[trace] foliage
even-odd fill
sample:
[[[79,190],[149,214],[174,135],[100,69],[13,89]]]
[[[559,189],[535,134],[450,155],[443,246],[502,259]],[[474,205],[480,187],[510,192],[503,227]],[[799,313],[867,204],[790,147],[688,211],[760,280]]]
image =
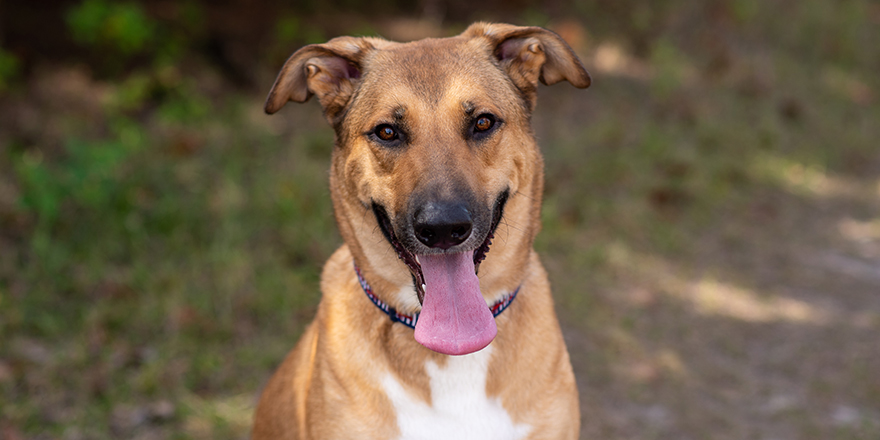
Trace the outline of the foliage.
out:
[[[104,50],[108,50],[127,56],[145,51],[154,41],[156,37],[156,23],[146,15],[140,5],[133,3],[112,3],[106,0],[86,0],[71,10],[67,17],[68,24],[70,28],[74,39],[80,43],[99,47]]]
[[[159,20],[149,15],[140,3],[132,2],[113,2],[106,0],[86,0],[68,10],[65,18],[73,40],[90,51],[97,60],[96,64],[99,70],[118,75],[128,64],[138,64],[137,61],[149,60],[146,64],[160,67],[178,62],[185,53],[202,43],[203,27],[203,11],[201,5],[193,1],[187,1],[176,4],[176,12],[173,19]]]
[[[0,46],[0,92],[1,92],[8,88],[11,81],[17,74],[19,69],[19,61],[13,54],[6,51]]]

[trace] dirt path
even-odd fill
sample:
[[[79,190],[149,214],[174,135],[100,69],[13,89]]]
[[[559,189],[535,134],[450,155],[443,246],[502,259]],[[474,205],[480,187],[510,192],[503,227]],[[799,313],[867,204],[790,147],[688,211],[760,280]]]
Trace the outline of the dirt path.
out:
[[[737,194],[717,204],[702,200],[698,189],[691,205],[672,217],[635,211],[644,215],[631,230],[612,225],[625,210],[613,203],[627,203],[626,196],[612,200],[611,214],[589,217],[568,232],[546,231],[551,236],[543,250],[560,249],[554,237],[568,233],[575,245],[547,258],[581,391],[584,439],[880,439],[880,186],[878,157],[872,157],[859,173],[844,167],[814,171],[794,160],[781,167],[775,183],[744,183]],[[639,238],[637,229],[651,230],[653,222],[664,223],[674,237],[672,246],[657,245],[656,238]],[[562,189],[550,189],[549,210],[566,198]],[[579,104],[588,116],[607,102]],[[571,198],[586,203],[597,194],[586,191]],[[745,150],[742,162],[755,165]],[[701,213],[701,202],[713,212]],[[591,128],[604,129],[598,121]]]

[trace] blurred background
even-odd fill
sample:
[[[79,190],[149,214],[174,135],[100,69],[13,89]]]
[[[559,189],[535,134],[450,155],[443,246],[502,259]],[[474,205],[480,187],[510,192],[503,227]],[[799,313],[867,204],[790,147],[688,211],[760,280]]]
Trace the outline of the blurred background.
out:
[[[341,242],[332,219],[326,176],[333,137],[316,102],[289,106],[272,118],[262,113],[262,103],[282,62],[298,47],[340,35],[380,35],[397,41],[457,34],[475,19],[546,26],[565,37],[595,78],[590,90],[578,90],[565,83],[541,89],[534,124],[546,158],[547,180],[542,232],[536,243],[549,272],[580,389],[584,439],[880,439],[880,66],[880,3],[874,0],[760,0],[402,1],[307,0],[300,2],[199,1],[11,0],[0,2],[0,439],[246,439],[259,390],[316,312],[320,266]]]

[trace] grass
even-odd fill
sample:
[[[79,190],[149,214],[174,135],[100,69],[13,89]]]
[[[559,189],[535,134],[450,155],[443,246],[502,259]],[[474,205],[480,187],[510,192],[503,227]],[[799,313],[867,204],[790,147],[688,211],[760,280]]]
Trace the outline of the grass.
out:
[[[282,137],[247,122],[245,105],[232,98],[211,104],[223,109],[222,114],[174,109],[192,102],[166,102],[141,122],[126,117],[107,121],[108,134],[100,140],[66,139],[56,157],[49,158],[34,146],[7,156],[19,184],[10,222],[21,222],[21,235],[9,237],[14,254],[5,252],[2,297],[3,366],[19,379],[4,383],[4,402],[30,402],[30,405],[4,405],[4,416],[32,434],[44,430],[49,417],[49,435],[64,437],[68,431],[82,429],[86,438],[113,433],[114,417],[128,405],[139,411],[158,402],[174,402],[170,420],[183,420],[190,411],[196,415],[229,413],[205,403],[199,395],[213,390],[256,391],[263,379],[252,375],[249,385],[240,382],[240,373],[249,370],[264,371],[273,367],[307,321],[316,301],[319,266],[339,242],[331,221],[324,167],[330,151],[314,147],[332,142],[328,132],[284,135],[294,146],[282,148]],[[144,421],[120,422],[123,433]],[[184,120],[164,116],[175,112],[194,116]],[[221,432],[223,417],[215,414]],[[36,394],[49,399],[30,400]]]
[[[874,336],[880,327],[877,298],[880,254],[880,182],[878,48],[878,9],[868,1],[809,1],[787,6],[740,0],[725,6],[718,27],[669,26],[653,36],[645,54],[608,31],[582,50],[596,83],[585,92],[562,85],[542,89],[534,122],[547,162],[544,228],[536,244],[550,272],[559,312],[580,384],[585,438],[841,438],[866,439],[880,436],[880,360]],[[48,100],[29,84],[5,97],[5,108],[35,112],[40,124],[18,123],[0,138],[0,430],[8,438],[246,438],[257,392],[315,313],[320,265],[340,243],[333,221],[326,180],[332,136],[315,103],[289,107],[271,119],[260,112],[260,94],[212,87],[212,72],[166,67],[108,82],[94,81],[77,69],[39,75],[60,93]],[[667,9],[637,8],[647,33],[661,18],[706,12],[672,1]]]

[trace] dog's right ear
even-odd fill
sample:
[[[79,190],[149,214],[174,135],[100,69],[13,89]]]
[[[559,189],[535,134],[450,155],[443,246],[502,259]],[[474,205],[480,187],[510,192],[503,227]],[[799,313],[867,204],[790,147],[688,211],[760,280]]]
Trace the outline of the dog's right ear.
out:
[[[306,102],[313,94],[317,96],[328,118],[332,118],[337,113],[347,104],[362,73],[361,63],[366,53],[375,49],[380,40],[374,38],[338,37],[323,44],[308,45],[296,51],[284,64],[266,100],[265,111],[268,115],[279,111],[288,101]]]

